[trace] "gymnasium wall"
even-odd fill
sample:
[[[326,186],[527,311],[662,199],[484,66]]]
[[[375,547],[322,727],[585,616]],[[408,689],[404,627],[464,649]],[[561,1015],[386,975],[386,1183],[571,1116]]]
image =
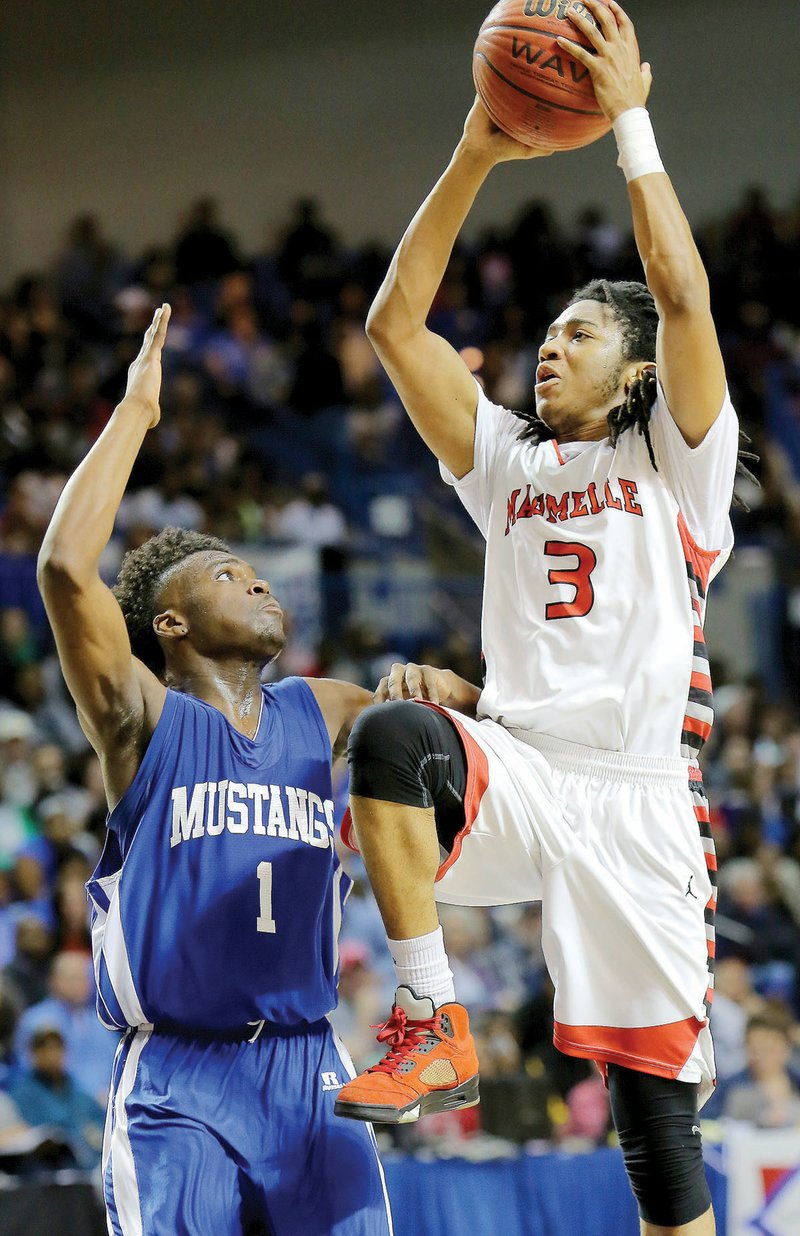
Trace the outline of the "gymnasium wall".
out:
[[[171,236],[183,205],[206,191],[219,197],[226,219],[251,250],[266,242],[298,193],[316,195],[344,239],[395,239],[449,155],[472,96],[469,54],[489,0],[402,0],[389,4],[350,0],[312,4],[297,0],[227,3],[204,0],[152,0],[101,5],[92,0],[17,0],[0,12],[0,279],[47,260],[72,214],[95,209],[114,238],[130,249]],[[663,155],[694,223],[727,209],[751,181],[767,185],[777,205],[788,205],[800,188],[800,132],[796,109],[798,20],[795,0],[758,4],[743,0],[630,0],[644,52],[654,64],[656,83],[652,103]],[[556,200],[569,221],[585,202],[605,201],[613,217],[626,219],[626,200],[610,137],[585,151],[497,171],[481,196],[470,227],[508,219],[521,202],[534,195]]]

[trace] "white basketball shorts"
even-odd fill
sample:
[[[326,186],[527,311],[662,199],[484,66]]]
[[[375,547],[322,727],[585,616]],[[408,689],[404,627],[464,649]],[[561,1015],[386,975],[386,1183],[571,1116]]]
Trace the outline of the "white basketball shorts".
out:
[[[716,859],[699,769],[681,758],[643,756],[592,749],[530,732],[511,731],[491,720],[476,721],[442,708],[458,728],[467,757],[465,824],[438,873],[434,896],[443,903],[482,906],[542,900],[544,956],[554,985],[555,1045],[566,1054],[699,1084],[701,1105],[713,1089],[715,1072],[708,1013],[713,993],[714,913],[716,906]]]

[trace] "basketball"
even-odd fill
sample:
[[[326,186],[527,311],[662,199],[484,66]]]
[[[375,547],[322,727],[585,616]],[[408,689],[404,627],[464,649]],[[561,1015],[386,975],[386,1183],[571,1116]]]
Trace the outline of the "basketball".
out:
[[[591,16],[580,0],[501,0],[490,12],[480,28],[473,55],[473,77],[478,94],[493,122],[511,137],[524,144],[551,150],[568,150],[587,145],[610,130],[610,123],[598,105],[588,69],[559,47],[555,40],[560,36],[589,46],[567,16],[572,10]]]

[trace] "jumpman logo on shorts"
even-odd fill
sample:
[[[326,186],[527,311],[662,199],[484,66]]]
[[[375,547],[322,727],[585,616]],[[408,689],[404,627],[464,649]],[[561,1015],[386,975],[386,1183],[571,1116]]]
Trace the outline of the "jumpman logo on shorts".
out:
[[[692,875],[690,875],[685,896],[690,896],[697,900],[697,896],[692,889],[692,881],[694,877],[692,873]]]

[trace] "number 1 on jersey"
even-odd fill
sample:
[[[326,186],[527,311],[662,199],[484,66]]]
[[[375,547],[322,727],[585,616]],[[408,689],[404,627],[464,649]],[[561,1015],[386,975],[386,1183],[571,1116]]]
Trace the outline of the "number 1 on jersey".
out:
[[[268,861],[262,861],[257,868],[257,875],[259,882],[259,915],[257,921],[257,931],[265,933],[276,933],[276,925],[272,915],[272,863]]]

